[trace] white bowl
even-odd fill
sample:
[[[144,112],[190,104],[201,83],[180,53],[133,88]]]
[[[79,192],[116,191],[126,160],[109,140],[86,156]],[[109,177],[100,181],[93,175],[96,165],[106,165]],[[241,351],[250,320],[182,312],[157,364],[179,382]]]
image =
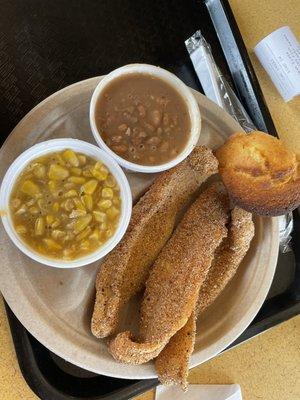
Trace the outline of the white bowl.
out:
[[[116,246],[123,236],[127,228],[131,216],[132,204],[132,197],[130,188],[126,177],[119,165],[107,154],[96,146],[77,139],[66,138],[64,139],[55,139],[36,144],[24,152],[11,164],[4,177],[0,190],[0,209],[6,211],[2,217],[2,221],[5,229],[10,238],[13,242],[21,251],[34,260],[47,265],[60,268],[71,268],[78,267],[92,263],[102,258]],[[38,157],[54,152],[61,151],[67,148],[85,154],[103,162],[108,168],[116,180],[120,188],[120,195],[122,203],[120,220],[119,225],[115,233],[103,246],[91,253],[83,257],[69,261],[49,258],[36,252],[24,242],[14,228],[12,219],[9,210],[9,203],[10,195],[16,180],[27,164]]]
[[[198,105],[193,95],[188,87],[178,78],[173,74],[166,70],[159,67],[146,64],[129,64],[113,71],[104,77],[97,86],[93,93],[90,105],[90,123],[93,135],[99,146],[116,159],[116,160],[120,165],[129,170],[138,172],[151,173],[160,172],[171,168],[186,158],[191,152],[196,145],[198,141],[201,129],[201,118]],[[106,144],[102,138],[98,130],[95,119],[95,110],[98,98],[100,97],[106,87],[115,79],[121,76],[136,73],[148,74],[156,77],[164,81],[174,88],[178,92],[185,102],[187,106],[191,123],[190,137],[185,147],[177,157],[166,163],[160,165],[150,166],[142,165],[130,162],[121,157],[112,151]]]

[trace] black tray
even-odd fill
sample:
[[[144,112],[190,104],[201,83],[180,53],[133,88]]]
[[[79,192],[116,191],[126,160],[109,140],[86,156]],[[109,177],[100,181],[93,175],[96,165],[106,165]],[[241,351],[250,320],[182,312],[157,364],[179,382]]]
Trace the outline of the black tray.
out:
[[[137,2],[133,0],[122,1],[114,0],[77,0],[72,2],[65,0],[54,0],[47,2],[40,0],[1,0],[0,33],[1,56],[0,61],[0,125],[2,142],[19,120],[34,106],[50,94],[74,82],[94,76],[104,74],[118,66],[132,62],[146,62],[159,65],[172,71],[193,88],[203,91],[185,50],[184,41],[200,28],[210,44],[219,66],[234,87],[230,72],[204,2],[188,0],[141,0]],[[107,399],[128,399],[157,385],[157,379],[136,381],[117,379],[96,375],[70,364],[53,354],[28,333],[6,305],[13,340],[21,370],[28,384],[39,397],[46,400]],[[300,309],[300,231],[299,215],[295,211],[295,226],[292,243],[294,251],[280,256],[273,284],[267,300],[252,323],[231,347],[299,313]],[[264,102],[259,86],[237,26],[227,1],[223,1],[220,6],[224,8],[243,60],[243,65],[253,89],[252,100],[258,104],[263,128],[276,135],[272,120]],[[253,115],[256,111],[249,107],[248,112]]]

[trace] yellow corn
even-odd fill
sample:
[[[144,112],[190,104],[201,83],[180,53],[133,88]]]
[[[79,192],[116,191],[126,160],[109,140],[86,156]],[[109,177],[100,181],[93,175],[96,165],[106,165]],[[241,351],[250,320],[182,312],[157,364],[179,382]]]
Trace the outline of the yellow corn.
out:
[[[112,199],[114,195],[113,190],[110,188],[105,187],[105,188],[102,189],[101,194],[103,198],[108,199]]]
[[[82,184],[86,181],[84,177],[74,176],[72,176],[68,178],[68,181],[73,183],[76,184]]]
[[[91,171],[92,175],[96,178],[101,181],[103,181],[107,178],[108,174],[107,172],[95,169],[94,167]]]
[[[78,167],[79,165],[79,161],[76,155],[73,150],[69,149],[65,151],[64,150],[63,155],[64,159],[71,165],[74,167]]]
[[[54,212],[58,212],[59,210],[59,204],[60,203],[56,202],[52,205],[52,209]]]
[[[71,211],[74,207],[74,203],[72,199],[70,198],[68,198],[63,204],[62,202],[63,208],[67,211]]]
[[[78,159],[80,163],[80,165],[85,165],[86,161],[86,156],[84,155],[80,155],[82,154],[78,155]]]
[[[94,179],[89,180],[89,181],[82,185],[81,190],[83,193],[88,194],[93,194],[98,184],[98,182]]]
[[[88,226],[92,219],[92,216],[89,214],[86,215],[81,217],[80,217],[75,221],[74,228],[76,232],[80,232],[82,231]]]
[[[109,175],[106,179],[104,183],[105,185],[106,186],[112,188],[116,185],[116,183],[115,178],[111,175]]]
[[[81,169],[76,167],[72,167],[70,170],[72,174],[79,176],[82,174],[82,170]]]
[[[92,211],[93,205],[93,199],[91,195],[87,194],[86,194],[82,196],[82,199],[81,197],[83,203],[87,209],[87,210]]]
[[[64,194],[65,199],[66,198],[69,198],[74,197],[78,195],[75,189],[72,189],[70,190]]]
[[[113,206],[109,208],[106,212],[108,218],[112,220],[116,218],[119,215],[120,211],[115,207]]]
[[[64,167],[66,164],[61,155],[60,154],[56,154],[55,157],[59,165]]]
[[[89,235],[90,235],[92,231],[90,227],[89,226],[80,233],[76,236],[76,241],[80,241],[85,238]]]
[[[36,196],[40,195],[40,190],[38,186],[33,182],[30,180],[25,180],[21,188],[21,191],[26,194],[32,197],[36,197]]]
[[[61,250],[62,248],[62,246],[60,245],[52,239],[50,238],[44,238],[43,241],[47,246],[49,249],[54,250]]]
[[[65,168],[57,164],[51,164],[49,170],[48,175],[51,180],[61,180],[66,179],[69,175],[69,171]]]
[[[43,235],[45,230],[45,223],[43,218],[41,217],[37,218],[37,219],[35,223],[35,234],[39,236]]]
[[[96,228],[91,235],[89,237],[90,240],[99,240],[99,232]]]
[[[34,214],[34,215],[39,213],[39,211],[37,207],[33,206],[29,208],[29,212],[32,214]]]
[[[16,225],[16,230],[18,234],[25,234],[27,232],[27,228],[26,227],[22,225],[18,225],[17,227]]]
[[[93,176],[91,172],[90,168],[86,168],[85,170],[84,168],[83,175],[83,176],[88,177],[92,177]]]
[[[112,201],[108,199],[101,199],[97,204],[100,209],[105,210],[106,210],[111,207],[112,203]]]
[[[73,211],[69,214],[69,218],[76,218],[86,215],[86,211],[77,209],[75,210],[71,210]]]
[[[107,219],[107,217],[105,213],[101,211],[93,211],[93,213],[94,217],[97,222],[105,222]]]
[[[64,232],[60,230],[54,229],[51,233],[52,238],[56,240],[63,238],[65,236],[65,232]]]
[[[45,177],[46,173],[46,167],[42,164],[37,163],[34,167],[33,172],[34,175],[39,179],[41,179]]]
[[[86,211],[86,210],[83,204],[80,200],[80,199],[76,197],[73,199],[73,203],[74,202],[77,209],[81,210]]]

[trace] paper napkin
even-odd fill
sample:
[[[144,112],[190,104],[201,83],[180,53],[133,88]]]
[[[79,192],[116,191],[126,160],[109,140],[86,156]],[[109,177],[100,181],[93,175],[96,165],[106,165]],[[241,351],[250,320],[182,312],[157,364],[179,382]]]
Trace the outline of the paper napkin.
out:
[[[217,400],[242,400],[242,395],[240,386],[236,384],[228,385],[204,385],[190,384],[187,392],[183,392],[180,388],[174,387],[169,387],[161,386],[157,387],[155,400]]]

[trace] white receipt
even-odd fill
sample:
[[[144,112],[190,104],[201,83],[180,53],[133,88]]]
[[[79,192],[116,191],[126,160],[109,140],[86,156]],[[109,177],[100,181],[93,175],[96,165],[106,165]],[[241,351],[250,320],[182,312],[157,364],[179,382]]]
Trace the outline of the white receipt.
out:
[[[242,400],[241,390],[240,386],[236,384],[228,385],[202,385],[190,384],[188,388],[187,392],[183,392],[181,388],[175,387],[171,387],[161,386],[157,387],[155,400],[221,400]]]
[[[292,99],[296,96],[300,94],[300,45],[292,31],[288,26],[284,26],[271,33],[256,45],[254,52],[267,72],[280,94],[286,102]]]

